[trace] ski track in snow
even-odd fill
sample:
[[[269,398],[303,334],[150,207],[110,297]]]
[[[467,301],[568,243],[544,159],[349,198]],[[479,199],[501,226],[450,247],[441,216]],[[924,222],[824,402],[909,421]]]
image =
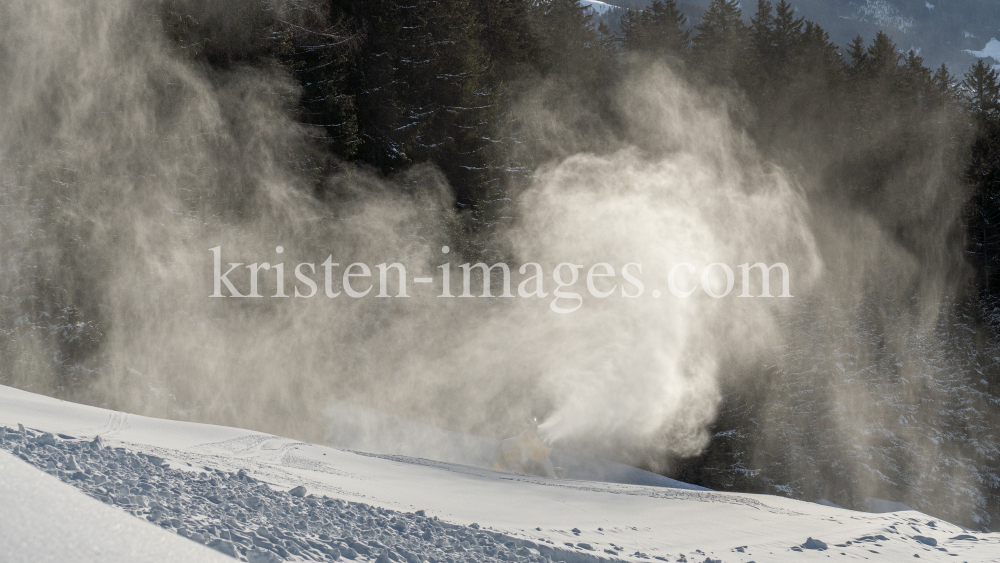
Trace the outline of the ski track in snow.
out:
[[[789,516],[803,516],[804,514],[774,506],[746,497],[737,497],[700,491],[696,495],[683,489],[665,488],[653,490],[647,489],[639,490],[632,486],[607,483],[574,481],[542,480],[527,476],[512,473],[496,472],[499,479],[515,481],[528,480],[535,484],[552,487],[560,487],[615,494],[636,495],[661,499],[673,499],[696,500],[703,502],[723,503],[744,505],[774,514],[781,514]],[[452,464],[430,460],[416,459],[404,456],[376,454],[355,452],[360,455],[425,466],[458,473],[479,474],[484,470],[478,468],[456,466]]]

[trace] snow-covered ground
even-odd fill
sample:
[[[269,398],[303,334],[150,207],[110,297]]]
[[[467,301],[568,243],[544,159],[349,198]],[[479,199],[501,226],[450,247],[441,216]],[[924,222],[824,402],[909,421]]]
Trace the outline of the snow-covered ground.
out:
[[[369,453],[422,458],[437,461],[490,469],[500,440],[449,431],[372,409],[341,401],[331,401],[325,413],[328,419],[326,442],[337,448]],[[708,490],[702,487],[681,482],[630,466],[556,448],[550,456],[555,466],[561,468],[568,479],[666,487],[696,490]]]
[[[769,496],[577,480],[549,480],[406,456],[362,453],[303,443],[247,430],[148,418],[69,403],[0,386],[0,426],[6,427],[0,446],[22,460],[0,452],[0,547],[11,561],[60,560],[153,560],[210,561],[219,554],[196,544],[200,543],[249,561],[357,559],[387,562],[532,561],[669,561],[778,562],[829,559],[995,561],[1000,550],[1000,534],[977,534],[914,511],[870,514]],[[118,549],[118,557],[31,556],[36,553],[73,553],[75,549]],[[119,554],[135,549],[132,559]],[[28,524],[11,527],[14,519]]]
[[[118,509],[104,505],[83,495],[79,491],[36,469],[0,449],[0,561],[12,563],[62,563],[66,562],[107,563],[141,563],[167,561],[179,561],[195,563],[224,563],[232,560],[216,552],[176,535],[166,534]]]

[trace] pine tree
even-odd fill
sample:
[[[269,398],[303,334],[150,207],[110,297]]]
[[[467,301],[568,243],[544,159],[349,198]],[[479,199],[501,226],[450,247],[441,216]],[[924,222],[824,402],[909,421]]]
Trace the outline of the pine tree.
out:
[[[496,91],[490,87],[488,80],[488,55],[480,41],[481,31],[472,0],[421,0],[402,10],[411,12],[397,42],[401,47],[399,66],[399,95],[405,110],[402,121],[407,158],[411,163],[432,162],[441,168],[450,182],[460,203],[472,206],[493,195],[486,185],[493,183],[488,165],[490,140],[494,138]]]
[[[794,18],[794,11],[788,3],[783,0],[778,3],[776,14],[772,14],[773,6],[768,0],[758,0],[757,14],[751,18],[750,37],[757,63],[757,67],[767,74],[770,79],[784,82],[788,79],[790,72],[789,66],[793,59],[801,58],[803,18]]]
[[[384,173],[393,173],[418,163],[430,162],[440,167],[450,182],[459,201],[470,206],[485,195],[484,185],[495,183],[495,172],[487,164],[491,159],[489,149],[495,136],[496,89],[490,88],[490,55],[484,45],[480,17],[473,0],[415,0],[409,4],[386,0],[332,0],[332,10],[344,20],[351,23],[365,39],[341,67],[340,92],[351,100],[357,124],[357,143],[354,159],[367,163]],[[502,39],[495,37],[495,45]]]
[[[795,18],[794,13],[794,8],[785,0],[781,0],[776,7],[776,14],[774,19],[775,35],[775,48],[779,54],[787,54],[800,40],[804,23],[804,18]]]
[[[326,148],[341,159],[355,158],[361,139],[359,134],[357,110],[347,79],[347,66],[350,60],[358,54],[356,50],[362,38],[345,23],[343,13],[338,14],[338,19],[331,19],[329,13],[312,14],[312,21],[293,26],[294,34],[293,50],[282,55],[283,62],[303,88],[299,104],[299,117],[302,122],[315,127],[323,133],[316,134],[317,139],[325,142]]]
[[[842,80],[845,70],[845,66],[837,45],[831,42],[829,35],[823,28],[813,22],[806,21],[804,29],[799,36],[797,50],[797,59],[794,63],[794,67],[798,73],[810,72],[814,75],[822,75],[828,87],[833,88]]]
[[[932,85],[932,75],[930,70],[924,66],[924,59],[918,55],[914,50],[910,50],[905,59],[901,71],[902,87],[905,93],[919,101],[925,108],[934,100],[930,97]]]
[[[980,119],[984,119],[1000,110],[1000,85],[997,71],[989,67],[980,59],[966,74],[961,86],[964,89],[968,107],[974,116]]]
[[[956,89],[954,85],[955,78],[949,72],[946,64],[943,63],[934,73],[931,79],[935,91],[938,98],[939,103],[947,103],[954,99]]]
[[[886,81],[890,81],[894,80],[899,69],[899,64],[902,57],[897,50],[896,46],[891,40],[889,36],[880,30],[867,51],[868,55],[866,70],[868,74],[871,78],[877,78]]]
[[[742,13],[737,0],[713,0],[704,14],[702,23],[696,27],[697,34],[693,38],[693,56],[700,71],[711,80],[718,82],[732,81],[737,78],[737,69],[742,67],[745,57],[745,51],[749,41],[748,31],[742,20]]]
[[[523,67],[529,64],[538,53],[538,38],[532,34],[530,16],[532,8],[531,0],[477,0],[475,6],[484,49],[489,60],[491,73],[498,81],[510,80],[521,74]]]
[[[749,32],[750,40],[758,58],[767,61],[772,59],[774,55],[775,40],[774,36],[775,32],[775,25],[773,13],[773,6],[769,0],[758,0],[757,12],[751,19],[751,23]]]
[[[986,66],[981,59],[966,74],[961,86],[964,96],[964,104],[973,122],[972,140],[965,176],[974,193],[970,202],[969,217],[970,253],[974,256],[980,279],[980,286],[987,295],[994,299],[1000,294],[1000,284],[996,278],[1000,270],[1000,82],[996,71]]]
[[[593,22],[593,12],[580,4],[578,0],[535,0],[535,35],[539,38],[540,51],[536,60],[536,66],[544,75],[554,71],[563,72],[576,68],[586,67],[586,59],[592,56],[597,43],[597,34]]]
[[[851,44],[848,48],[848,54],[851,60],[850,65],[850,72],[853,77],[858,77],[864,72],[868,65],[868,54],[865,45],[864,39],[859,35],[852,40]]]
[[[852,44],[849,53],[852,59],[850,73],[852,80],[850,86],[853,93],[852,100],[856,110],[856,116],[861,124],[877,118],[882,118],[889,112],[903,111],[914,102],[907,94],[907,88],[904,79],[905,75],[900,65],[902,57],[888,35],[880,31],[866,49],[862,49],[863,43],[858,37]],[[871,160],[877,160],[879,155],[872,155]],[[870,132],[877,136],[879,132]]]
[[[343,64],[341,82],[345,98],[351,100],[357,125],[357,137],[354,143],[353,158],[371,165],[384,172],[392,172],[408,164],[405,144],[396,133],[402,125],[404,109],[398,95],[400,88],[398,75],[399,47],[394,39],[400,35],[405,15],[397,3],[390,0],[331,0],[332,11],[343,21],[347,22],[364,38],[359,46]]]
[[[653,0],[645,10],[640,11],[628,10],[620,21],[622,46],[629,51],[660,57],[668,56],[683,57],[688,49],[691,31],[682,29],[686,22],[686,17],[677,9],[676,0]]]

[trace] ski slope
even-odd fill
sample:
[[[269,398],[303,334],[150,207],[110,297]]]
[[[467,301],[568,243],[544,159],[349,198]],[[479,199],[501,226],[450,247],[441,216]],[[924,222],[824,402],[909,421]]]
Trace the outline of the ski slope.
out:
[[[237,537],[271,549],[235,554],[248,560],[308,559],[334,553],[361,561],[465,561],[496,560],[736,562],[854,560],[996,561],[1000,552],[1000,534],[978,534],[914,511],[871,514],[770,496],[578,480],[554,480],[503,473],[481,468],[397,455],[378,455],[331,448],[241,429],[155,419],[69,403],[0,386],[0,426],[8,427],[8,443],[21,423],[27,436],[50,432],[65,451],[83,452],[96,435],[109,447],[101,456],[80,453],[80,465],[126,456],[162,488],[149,487],[155,506],[170,504],[197,513],[200,502],[218,513],[219,507],[204,500],[211,490],[231,491],[234,507],[260,504],[268,510],[239,509],[237,517],[211,522],[211,509],[198,517],[204,528],[237,542]],[[6,513],[35,519],[13,532],[1,515],[0,544],[5,553],[28,553],[72,545],[71,536],[98,538],[106,550],[117,544],[144,554],[127,560],[214,561],[218,554],[197,543],[220,544],[207,531],[185,540],[192,526],[170,525],[179,518],[159,519],[133,495],[125,508],[148,522],[106,506],[13,457],[0,452],[0,497]],[[62,460],[51,445],[20,449],[28,460]],[[319,529],[306,520],[348,515]],[[87,510],[72,508],[89,503],[104,520],[83,517]],[[50,463],[45,470],[69,480],[70,471]],[[187,542],[200,556],[170,551]],[[264,498],[253,503],[234,497],[247,491]],[[164,460],[167,472],[137,459]],[[301,536],[278,541],[282,527]],[[283,546],[303,545],[301,555],[282,550]],[[39,502],[17,492],[28,489],[29,485]],[[171,496],[184,497],[184,502],[171,503]],[[382,530],[366,528],[381,521]],[[330,545],[309,546],[328,539]]]
[[[14,563],[47,563],[82,562],[89,563],[149,563],[165,561],[181,561],[193,563],[225,563],[233,559],[176,535],[165,533],[126,513],[86,497],[69,485],[63,483],[0,450],[0,561]]]

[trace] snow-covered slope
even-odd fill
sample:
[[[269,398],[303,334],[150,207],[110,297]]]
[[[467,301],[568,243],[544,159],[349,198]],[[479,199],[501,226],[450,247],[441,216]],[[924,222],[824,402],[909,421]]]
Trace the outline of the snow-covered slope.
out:
[[[325,412],[329,422],[326,434],[327,443],[339,448],[377,454],[416,457],[456,464],[492,469],[494,455],[500,440],[449,431],[383,412],[342,401],[332,401]],[[568,479],[701,490],[706,489],[626,465],[556,448],[550,455],[554,465],[561,468]]]
[[[348,540],[363,548],[351,554],[362,560],[481,561],[485,560],[566,561],[629,560],[757,562],[841,559],[898,560],[993,561],[1000,552],[1000,534],[975,534],[914,511],[873,515],[775,497],[571,480],[549,480],[403,456],[381,456],[334,449],[240,429],[146,418],[69,403],[0,386],[0,424],[14,430],[20,422],[37,442],[37,430],[54,433],[57,444],[24,446],[25,460],[70,460],[53,447],[82,452],[86,442],[99,435],[106,444],[124,449],[80,457],[93,476],[125,470],[109,459],[134,451],[163,458],[172,469],[155,468],[135,456],[127,458],[136,471],[148,471],[148,493],[163,499],[156,507],[144,507],[135,493],[92,489],[91,494],[109,498],[117,493],[133,500],[124,507],[141,517],[159,521],[161,529],[189,533],[181,518],[166,518],[152,513],[156,510],[202,511],[199,524],[211,534],[225,534],[277,549],[282,528],[302,537],[283,539],[286,547],[302,545],[301,558],[318,560],[338,545],[346,558]],[[49,472],[73,479],[61,464],[44,462]],[[305,497],[290,496],[286,491],[302,485]],[[35,510],[31,502],[17,501],[19,511]]]
[[[584,6],[589,7],[594,10],[598,15],[618,7],[607,3],[596,0],[581,0],[580,4]]]
[[[123,563],[162,562],[169,561],[197,563],[224,563],[232,560],[217,552],[173,534],[169,534],[120,510],[106,506],[53,477],[33,468],[4,451],[0,451],[0,562],[62,563],[66,562]]]

